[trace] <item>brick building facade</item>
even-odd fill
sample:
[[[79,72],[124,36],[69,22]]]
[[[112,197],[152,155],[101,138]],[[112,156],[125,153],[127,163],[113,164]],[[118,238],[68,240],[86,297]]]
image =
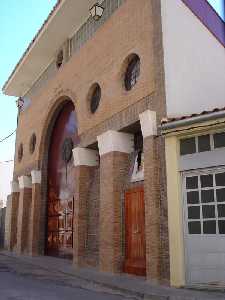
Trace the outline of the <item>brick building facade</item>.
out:
[[[74,265],[95,267],[104,272],[126,272],[145,276],[151,281],[169,283],[169,257],[164,142],[163,138],[157,135],[157,127],[166,113],[162,36],[160,0],[127,1],[105,0],[102,4],[105,10],[100,21],[95,21],[90,17],[86,22],[88,11],[93,1],[78,1],[79,21],[70,12],[76,10],[75,0],[59,1],[31,44],[4,87],[5,93],[19,96],[25,101],[20,113],[17,134],[15,164],[11,198],[11,215],[8,234],[8,248],[20,254],[39,255],[47,254],[73,258]],[[69,123],[65,123],[57,144],[53,147],[53,140],[58,137],[56,128],[63,117],[62,112],[69,106],[73,106],[74,133],[71,138],[73,151],[69,146],[68,133],[64,134]],[[92,98],[97,85],[101,88],[100,103],[94,113],[91,107]],[[132,76],[129,89],[125,80],[130,67]],[[135,178],[140,168],[144,169],[144,177]],[[58,204],[57,208],[50,208],[53,202]],[[51,213],[55,209],[58,214],[55,218]],[[60,163],[56,162],[53,157],[59,157]],[[57,165],[62,169],[54,171]],[[137,70],[132,70],[132,62]],[[63,179],[68,186],[64,187]],[[62,54],[62,62],[58,61]],[[73,226],[71,224],[71,210]]]
[[[212,197],[208,208],[199,203],[187,203],[186,196],[204,193],[210,186],[202,187],[199,182],[207,176],[215,181],[213,187],[216,195],[218,187],[215,183],[219,177],[224,178],[224,132],[210,132],[200,137],[194,127],[187,128],[182,122],[196,122],[184,116],[210,110],[209,118],[215,118],[213,107],[224,107],[224,71],[225,67],[224,50],[224,22],[206,0],[108,0],[100,1],[97,11],[94,0],[59,0],[20,60],[3,88],[5,94],[19,97],[21,105],[17,131],[14,173],[7,209],[6,247],[20,254],[33,255],[48,255],[70,258],[76,267],[93,267],[105,272],[144,275],[148,280],[177,286],[224,281],[224,267],[220,263],[224,258],[224,228],[225,220],[223,199],[216,207],[212,202],[220,196]],[[218,215],[212,220],[205,220],[200,210],[211,208]],[[103,12],[102,16],[89,16],[89,11],[92,6],[92,12]],[[186,147],[187,157],[181,152],[182,138]],[[192,220],[192,211],[198,214],[198,220]],[[201,142],[206,153],[198,153]],[[184,188],[181,182],[184,178],[189,183]],[[215,168],[203,172],[202,166]],[[199,226],[206,227],[206,232],[199,230]],[[224,108],[222,114],[221,125],[224,121]],[[224,191],[225,181],[219,188]],[[204,254],[198,253],[202,246]],[[165,124],[165,118],[172,120]],[[191,226],[189,232],[185,223]],[[194,191],[190,188],[195,182]],[[194,149],[190,148],[189,141]]]

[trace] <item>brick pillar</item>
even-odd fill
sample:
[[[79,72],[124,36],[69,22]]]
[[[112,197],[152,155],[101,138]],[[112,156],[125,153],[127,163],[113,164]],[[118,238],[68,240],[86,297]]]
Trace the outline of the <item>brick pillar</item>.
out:
[[[100,270],[104,272],[109,272],[116,273],[122,271],[122,214],[121,216],[122,207],[121,200],[124,187],[124,181],[128,173],[129,159],[129,155],[133,150],[133,135],[122,133],[110,130],[98,137],[98,141],[100,156],[100,233],[100,256]]]
[[[39,244],[40,242],[40,234],[41,226],[40,222],[41,200],[41,171],[37,170],[32,170],[31,172],[32,184],[32,196],[30,213],[29,226],[30,229],[29,232],[28,251],[30,256],[40,255],[41,253]]]
[[[9,202],[9,207],[7,207],[7,218],[9,218],[8,222],[7,235],[7,242],[6,240],[8,250],[12,251],[16,245],[17,237],[17,218],[18,214],[19,194],[20,191],[19,188],[19,183],[16,181],[12,181],[11,184],[11,198]]]
[[[73,151],[75,170],[75,182],[74,217],[74,223],[73,246],[73,262],[75,266],[80,267],[85,264],[84,258],[85,254],[87,237],[87,228],[88,224],[87,221],[88,217],[87,206],[87,200],[89,192],[89,187],[91,179],[92,169],[98,166],[99,162],[98,155],[98,151],[93,150],[84,148],[76,147]]]
[[[140,114],[141,129],[144,141],[144,188],[145,210],[145,221],[146,243],[146,273],[147,279],[152,281],[159,282],[161,278],[160,271],[160,262],[161,264],[160,255],[160,187],[160,169],[159,158],[156,144],[158,140],[154,137],[157,135],[156,114],[155,112],[148,110]]]
[[[30,211],[32,195],[32,186],[31,177],[29,176],[22,176],[18,178],[19,180],[20,195],[19,196],[18,214],[17,225],[17,254],[21,254],[28,251],[28,245],[29,227]]]

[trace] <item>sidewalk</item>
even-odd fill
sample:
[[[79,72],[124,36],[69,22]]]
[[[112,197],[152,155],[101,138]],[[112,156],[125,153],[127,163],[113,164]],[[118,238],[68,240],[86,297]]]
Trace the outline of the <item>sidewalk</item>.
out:
[[[144,299],[161,300],[214,300],[225,299],[225,292],[200,291],[184,289],[179,289],[162,286],[154,285],[144,280],[145,279],[124,274],[120,275],[116,275],[105,273],[101,273],[96,270],[87,268],[77,269],[72,266],[70,261],[62,259],[44,256],[35,257],[23,256],[18,256],[14,253],[6,251],[0,251],[0,255],[10,257],[29,266],[37,266],[42,269],[74,277],[74,280],[79,279],[85,280],[90,283],[97,284],[103,287],[110,288],[116,291],[131,295]]]

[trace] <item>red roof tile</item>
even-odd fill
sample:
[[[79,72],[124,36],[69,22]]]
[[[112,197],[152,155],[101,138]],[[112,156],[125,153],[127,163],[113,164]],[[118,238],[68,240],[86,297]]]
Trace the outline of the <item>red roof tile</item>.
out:
[[[167,118],[163,118],[161,121],[161,125],[166,124],[177,121],[188,119],[200,116],[214,113],[222,111],[225,111],[225,107],[221,108],[214,108],[213,110],[203,111],[202,112],[188,115],[180,116],[181,117]]]

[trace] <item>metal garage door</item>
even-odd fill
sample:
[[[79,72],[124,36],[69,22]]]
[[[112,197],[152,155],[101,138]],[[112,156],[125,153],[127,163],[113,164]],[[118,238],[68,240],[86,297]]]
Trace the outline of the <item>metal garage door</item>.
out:
[[[184,226],[185,248],[186,278],[187,284],[225,284],[225,168],[216,168],[208,170],[197,170],[193,172],[189,172],[183,173],[183,187],[184,209]]]

